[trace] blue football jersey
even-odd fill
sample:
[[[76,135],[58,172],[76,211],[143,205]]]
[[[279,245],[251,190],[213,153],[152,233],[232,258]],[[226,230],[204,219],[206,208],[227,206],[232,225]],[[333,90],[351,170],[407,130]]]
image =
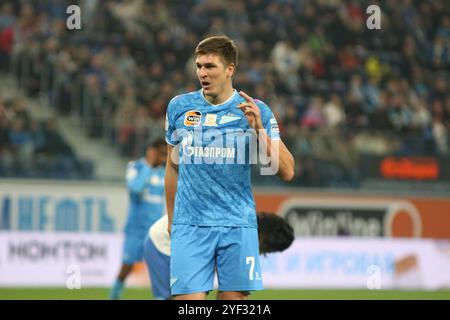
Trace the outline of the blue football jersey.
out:
[[[245,101],[236,90],[232,97],[222,104],[214,105],[210,103],[203,97],[202,89],[194,92],[180,95],[172,99],[168,106],[166,117],[166,142],[174,146],[179,145],[179,174],[174,209],[173,224],[183,224],[205,226],[234,226],[257,227],[255,205],[250,181],[251,165],[256,163],[256,137],[243,113],[237,106]],[[274,140],[279,140],[279,131],[277,122],[269,107],[261,101],[254,99],[260,110],[263,124],[270,138]]]
[[[152,224],[163,215],[164,209],[164,176],[165,170],[164,166],[152,167],[143,158],[136,161],[129,162],[126,171],[126,181],[129,194],[129,208],[127,220],[125,228],[125,232],[130,233],[137,232],[146,233]]]

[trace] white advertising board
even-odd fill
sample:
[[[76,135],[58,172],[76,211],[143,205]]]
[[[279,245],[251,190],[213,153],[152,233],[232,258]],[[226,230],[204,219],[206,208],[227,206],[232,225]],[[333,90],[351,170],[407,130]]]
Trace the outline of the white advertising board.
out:
[[[421,289],[432,290],[450,288],[450,242],[424,239],[413,239],[323,238],[317,239],[297,238],[288,250],[261,258],[264,288],[318,288]],[[0,286],[37,286],[74,287],[111,286],[120,267],[123,237],[119,233],[27,232],[4,232],[0,233]],[[128,283],[133,286],[149,286],[146,268],[138,268]]]
[[[0,232],[0,286],[45,286],[66,287],[72,289],[79,287],[100,286],[111,286],[119,270],[122,256],[122,245],[123,239],[121,235],[116,233],[98,233],[14,232]]]
[[[380,289],[421,289],[434,290],[444,288],[450,288],[450,241],[439,241],[427,239],[402,239],[368,238],[297,238],[289,249],[281,253],[271,254],[261,260],[264,284],[266,288],[357,288]]]

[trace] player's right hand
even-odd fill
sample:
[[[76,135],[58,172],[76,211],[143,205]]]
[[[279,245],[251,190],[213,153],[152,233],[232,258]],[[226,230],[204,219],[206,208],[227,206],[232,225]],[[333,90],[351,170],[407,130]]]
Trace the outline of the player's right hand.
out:
[[[243,97],[246,101],[247,102],[239,103],[238,107],[244,114],[247,119],[248,122],[250,127],[258,131],[259,130],[264,129],[261,118],[260,110],[253,99],[243,91],[238,92],[242,98]]]

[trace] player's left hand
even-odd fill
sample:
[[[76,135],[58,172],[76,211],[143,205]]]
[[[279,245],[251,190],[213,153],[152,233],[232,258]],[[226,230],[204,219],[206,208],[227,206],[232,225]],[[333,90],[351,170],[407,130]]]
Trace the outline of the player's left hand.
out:
[[[260,109],[259,108],[251,97],[241,90],[239,93],[246,101],[238,105],[238,108],[241,109],[246,117],[249,124],[253,129],[258,130],[263,129],[263,127],[261,118]]]

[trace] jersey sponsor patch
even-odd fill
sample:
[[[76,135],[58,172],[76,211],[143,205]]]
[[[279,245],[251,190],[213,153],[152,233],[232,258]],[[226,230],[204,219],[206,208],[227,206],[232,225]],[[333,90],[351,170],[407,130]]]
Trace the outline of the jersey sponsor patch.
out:
[[[184,123],[185,126],[193,126],[195,127],[199,125],[201,121],[202,112],[195,110],[191,110],[187,112],[185,116]]]
[[[279,128],[277,122],[275,118],[272,118],[270,119],[271,131],[275,133],[276,132],[280,133]]]
[[[206,114],[204,124],[202,125],[207,126],[217,126],[217,115],[215,114]]]

